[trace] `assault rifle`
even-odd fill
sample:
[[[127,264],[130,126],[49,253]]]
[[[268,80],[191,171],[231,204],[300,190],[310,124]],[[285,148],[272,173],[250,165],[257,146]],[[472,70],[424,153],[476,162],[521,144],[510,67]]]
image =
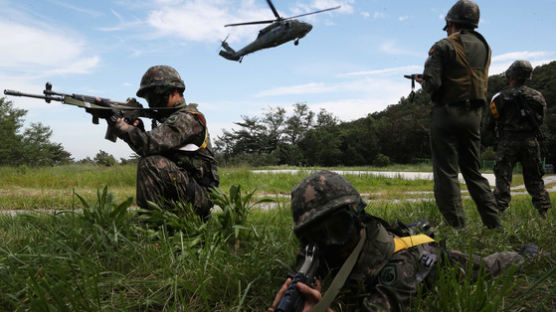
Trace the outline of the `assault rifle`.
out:
[[[92,96],[76,94],[68,94],[52,91],[52,84],[47,82],[42,95],[24,93],[17,91],[5,89],[4,95],[27,97],[43,99],[48,103],[55,101],[84,108],[87,112],[91,114],[93,124],[99,124],[99,118],[108,119],[114,116],[117,118],[123,118],[127,123],[132,123],[141,117],[144,117],[152,119],[156,119],[156,111],[151,108],[145,108],[134,98],[130,98],[125,102],[121,102],[113,101],[109,99]],[[115,142],[117,138],[111,126],[108,126],[105,137],[105,139]],[[155,108],[158,109],[165,109],[163,108]]]
[[[293,276],[292,280],[283,296],[279,302],[275,310],[277,312],[295,312],[302,311],[304,304],[304,300],[303,296],[299,291],[296,284],[299,282],[310,285],[314,282],[316,272],[319,265],[318,248],[314,245],[307,245],[305,248],[305,255],[303,263],[297,273]]]
[[[424,75],[420,74],[412,74],[410,75],[404,75],[404,77],[411,80],[411,91],[408,97],[409,101],[412,103],[415,95],[414,88],[415,90],[415,82],[416,78],[422,79]]]

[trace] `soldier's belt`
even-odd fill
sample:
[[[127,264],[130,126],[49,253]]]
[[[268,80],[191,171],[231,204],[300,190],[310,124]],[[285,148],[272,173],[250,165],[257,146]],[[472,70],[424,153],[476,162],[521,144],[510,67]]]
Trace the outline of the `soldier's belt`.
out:
[[[419,245],[434,242],[434,239],[424,234],[418,234],[416,235],[400,237],[394,236],[394,241],[395,245],[394,252],[398,252],[398,251],[406,249]]]

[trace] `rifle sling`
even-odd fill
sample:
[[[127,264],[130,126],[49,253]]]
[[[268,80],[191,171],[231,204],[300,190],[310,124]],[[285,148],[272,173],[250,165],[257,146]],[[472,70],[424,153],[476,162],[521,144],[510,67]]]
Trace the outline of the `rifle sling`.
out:
[[[357,245],[348,258],[344,263],[334,278],[330,286],[324,295],[321,301],[310,310],[310,312],[326,312],[328,308],[335,298],[343,286],[348,277],[353,269],[356,263],[363,248],[364,244],[366,240],[366,230],[367,229],[363,228],[363,234]]]

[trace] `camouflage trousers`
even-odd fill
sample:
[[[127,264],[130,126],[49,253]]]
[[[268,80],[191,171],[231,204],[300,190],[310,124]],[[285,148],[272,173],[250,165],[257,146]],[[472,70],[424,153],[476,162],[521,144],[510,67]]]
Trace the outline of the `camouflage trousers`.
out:
[[[139,161],[137,168],[137,185],[136,196],[137,205],[144,209],[150,209],[148,202],[153,202],[164,207],[167,201],[184,201],[192,204],[198,214],[205,220],[210,217],[210,210],[213,205],[210,199],[208,188],[200,185],[188,172],[179,167],[172,161],[165,157],[157,155],[142,157]]]
[[[433,106],[430,133],[430,141],[433,164],[434,188],[435,199],[439,209],[448,224],[454,227],[465,227],[465,215],[463,209],[458,176],[458,166],[461,171],[470,194],[477,207],[483,223],[487,228],[494,228],[500,226],[496,204],[487,179],[480,174],[480,125],[483,108],[472,109],[461,106]]]
[[[526,189],[532,197],[532,203],[542,216],[551,206],[550,198],[548,193],[545,188],[543,179],[544,171],[541,160],[540,147],[537,139],[533,137],[520,139],[510,138],[504,138],[497,144],[496,162],[494,167],[494,171],[496,178],[496,187],[494,193],[499,210],[503,211],[508,208],[511,198],[510,187],[512,179],[513,168],[517,162],[521,163],[523,177]]]
[[[498,252],[485,257],[472,256],[456,250],[447,250],[447,254],[449,261],[464,270],[471,267],[472,272],[466,272],[466,274],[472,274],[472,280],[476,280],[479,274],[480,269],[484,269],[488,277],[495,277],[511,266],[520,266],[525,262],[525,258],[517,252],[513,251],[508,251]]]

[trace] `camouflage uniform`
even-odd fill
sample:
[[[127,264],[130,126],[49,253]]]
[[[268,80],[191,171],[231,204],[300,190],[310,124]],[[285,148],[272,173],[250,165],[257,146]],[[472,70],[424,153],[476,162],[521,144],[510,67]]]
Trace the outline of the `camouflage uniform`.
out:
[[[487,104],[486,95],[491,50],[485,39],[478,33],[470,29],[463,29],[435,43],[429,52],[429,56],[425,64],[422,87],[426,92],[430,93],[434,103],[430,129],[430,139],[434,180],[434,191],[437,204],[447,223],[454,227],[465,227],[465,220],[458,178],[458,165],[464,178],[470,194],[476,204],[483,223],[490,228],[499,227],[498,212],[488,181],[480,174],[480,125],[483,109]],[[463,11],[477,19],[470,25],[476,27],[479,17],[478,6],[472,2],[459,0],[446,16],[447,22],[452,21],[450,17],[459,17],[453,10],[461,6],[471,12]],[[472,18],[464,16],[467,20]]]
[[[164,200],[178,201],[183,200],[192,204],[200,216],[206,219],[210,216],[210,210],[213,205],[209,195],[209,189],[218,186],[219,180],[215,158],[212,153],[205,120],[203,116],[197,109],[197,104],[187,104],[183,100],[175,104],[174,109],[160,111],[159,125],[155,127],[150,131],[145,131],[138,127],[131,126],[122,120],[115,125],[119,137],[125,141],[140,157],[137,169],[137,204],[142,208],[149,209],[148,201],[164,205]],[[153,70],[165,70],[166,66],[153,66],[146,74],[152,74]],[[137,93],[140,96],[148,97],[148,91],[141,87]],[[165,82],[154,79],[163,86]],[[155,72],[157,78],[161,76],[159,72]]]
[[[335,302],[336,311],[406,311],[409,307],[411,298],[417,294],[420,282],[430,286],[434,282],[439,265],[457,264],[463,269],[467,267],[467,262],[472,260],[474,275],[482,266],[491,277],[499,274],[502,270],[512,265],[521,265],[525,260],[518,252],[499,252],[483,258],[477,257],[472,258],[458,251],[447,250],[428,244],[415,246],[395,252],[394,236],[406,236],[414,233],[402,224],[393,226],[389,225],[383,220],[363,212],[359,195],[350,183],[337,174],[327,171],[320,171],[309,176],[296,186],[292,192],[292,212],[295,224],[294,230],[301,242],[297,261],[300,265],[306,244],[310,243],[304,234],[311,228],[327,222],[334,210],[351,205],[359,215],[358,221],[365,226],[367,238],[357,261]],[[331,248],[319,244],[321,258],[319,274],[325,283],[334,276],[342,263],[332,259],[339,251],[337,247]],[[435,259],[445,259],[444,255],[452,263],[439,263]],[[350,231],[350,224],[345,224],[344,231]]]
[[[524,107],[536,116],[538,127],[542,124],[546,109],[546,102],[541,93],[524,85],[517,85],[502,91],[494,96],[491,103],[491,113],[486,123],[486,131],[491,131],[495,128],[498,135],[498,142],[496,148],[496,162],[494,168],[496,179],[496,187],[494,193],[500,211],[507,209],[511,199],[510,190],[513,168],[517,162],[521,162],[524,181],[527,191],[532,197],[533,206],[544,216],[551,204],[549,195],[545,188],[542,177],[544,173],[541,158],[540,147],[537,137],[537,130],[526,116],[523,116],[522,111]]]

